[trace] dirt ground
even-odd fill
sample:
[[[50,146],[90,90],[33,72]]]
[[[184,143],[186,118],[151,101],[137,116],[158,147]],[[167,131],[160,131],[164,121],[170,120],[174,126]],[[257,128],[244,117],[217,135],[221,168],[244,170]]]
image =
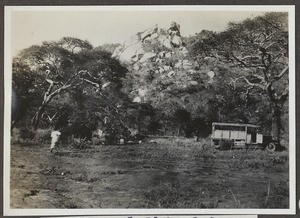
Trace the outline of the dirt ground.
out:
[[[288,208],[289,197],[288,176],[288,151],[272,153],[259,150],[245,150],[219,151],[205,145],[207,141],[197,142],[187,139],[169,138],[129,145],[92,145],[84,149],[77,149],[61,145],[57,154],[50,154],[49,145],[11,144],[11,187],[10,191],[12,208]]]

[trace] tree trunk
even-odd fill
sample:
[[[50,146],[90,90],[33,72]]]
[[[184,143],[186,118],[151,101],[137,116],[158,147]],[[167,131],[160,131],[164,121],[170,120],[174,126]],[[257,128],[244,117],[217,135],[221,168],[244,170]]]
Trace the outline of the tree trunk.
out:
[[[42,115],[45,110],[47,104],[43,102],[43,104],[39,107],[38,111],[37,111],[32,119],[32,123],[34,130],[36,130],[38,126],[40,119]]]
[[[281,136],[282,123],[281,122],[282,111],[282,107],[281,107],[277,105],[273,105],[275,106],[272,106],[272,135],[273,139],[279,142],[280,142]]]
[[[181,130],[181,125],[180,123],[177,130],[177,134],[176,134],[179,138]]]
[[[44,99],[41,105],[38,110],[35,114],[31,121],[34,129],[35,130],[37,129],[40,119],[48,104],[52,99],[54,97],[61,93],[61,92],[65,90],[71,86],[71,84],[67,85],[65,85],[57,89],[51,93],[50,93],[52,89],[53,85],[53,82],[52,82],[49,87],[47,91],[44,95]]]

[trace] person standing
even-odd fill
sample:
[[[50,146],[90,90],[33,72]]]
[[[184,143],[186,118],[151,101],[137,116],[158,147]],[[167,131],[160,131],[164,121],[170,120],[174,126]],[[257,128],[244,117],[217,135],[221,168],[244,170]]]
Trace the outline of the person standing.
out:
[[[53,131],[51,133],[51,139],[52,137],[51,141],[50,152],[52,153],[54,148],[55,148],[56,145],[58,141],[61,134],[61,132],[57,130]]]

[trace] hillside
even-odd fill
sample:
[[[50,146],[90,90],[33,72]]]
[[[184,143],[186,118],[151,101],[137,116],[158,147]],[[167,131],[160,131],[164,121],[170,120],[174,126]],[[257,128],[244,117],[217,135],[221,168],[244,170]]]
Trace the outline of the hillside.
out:
[[[149,102],[149,98],[156,98],[163,97],[166,93],[162,92],[177,89],[185,89],[192,86],[197,86],[204,79],[211,78],[212,80],[214,76],[214,72],[209,70],[205,71],[201,71],[199,63],[189,57],[188,52],[180,32],[180,25],[174,22],[173,22],[168,29],[163,29],[157,26],[150,29],[145,30],[134,35],[127,41],[126,40],[123,44],[116,48],[112,56],[127,64],[130,69],[130,78],[126,82],[132,83],[127,86],[135,102]],[[156,92],[157,96],[153,96]],[[204,74],[200,76],[199,74]]]

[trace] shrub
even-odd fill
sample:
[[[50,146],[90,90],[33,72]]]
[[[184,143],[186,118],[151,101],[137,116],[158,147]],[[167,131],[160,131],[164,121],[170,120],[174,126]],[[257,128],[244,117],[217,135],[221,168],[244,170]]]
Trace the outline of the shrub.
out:
[[[20,135],[21,139],[28,140],[33,140],[35,135],[35,132],[34,131],[30,129],[29,129],[24,128],[20,129]]]
[[[11,132],[11,139],[12,143],[16,142],[20,142],[21,140],[21,134],[19,129],[15,128],[13,128]]]
[[[74,138],[71,146],[73,147],[71,148],[80,149],[84,149],[89,147],[89,145],[85,141],[80,139]]]
[[[34,137],[34,142],[37,143],[49,144],[51,141],[51,135],[52,129],[37,129]]]
[[[92,145],[99,145],[104,144],[105,140],[104,142],[104,139],[97,137],[92,137],[91,141],[92,143]]]

